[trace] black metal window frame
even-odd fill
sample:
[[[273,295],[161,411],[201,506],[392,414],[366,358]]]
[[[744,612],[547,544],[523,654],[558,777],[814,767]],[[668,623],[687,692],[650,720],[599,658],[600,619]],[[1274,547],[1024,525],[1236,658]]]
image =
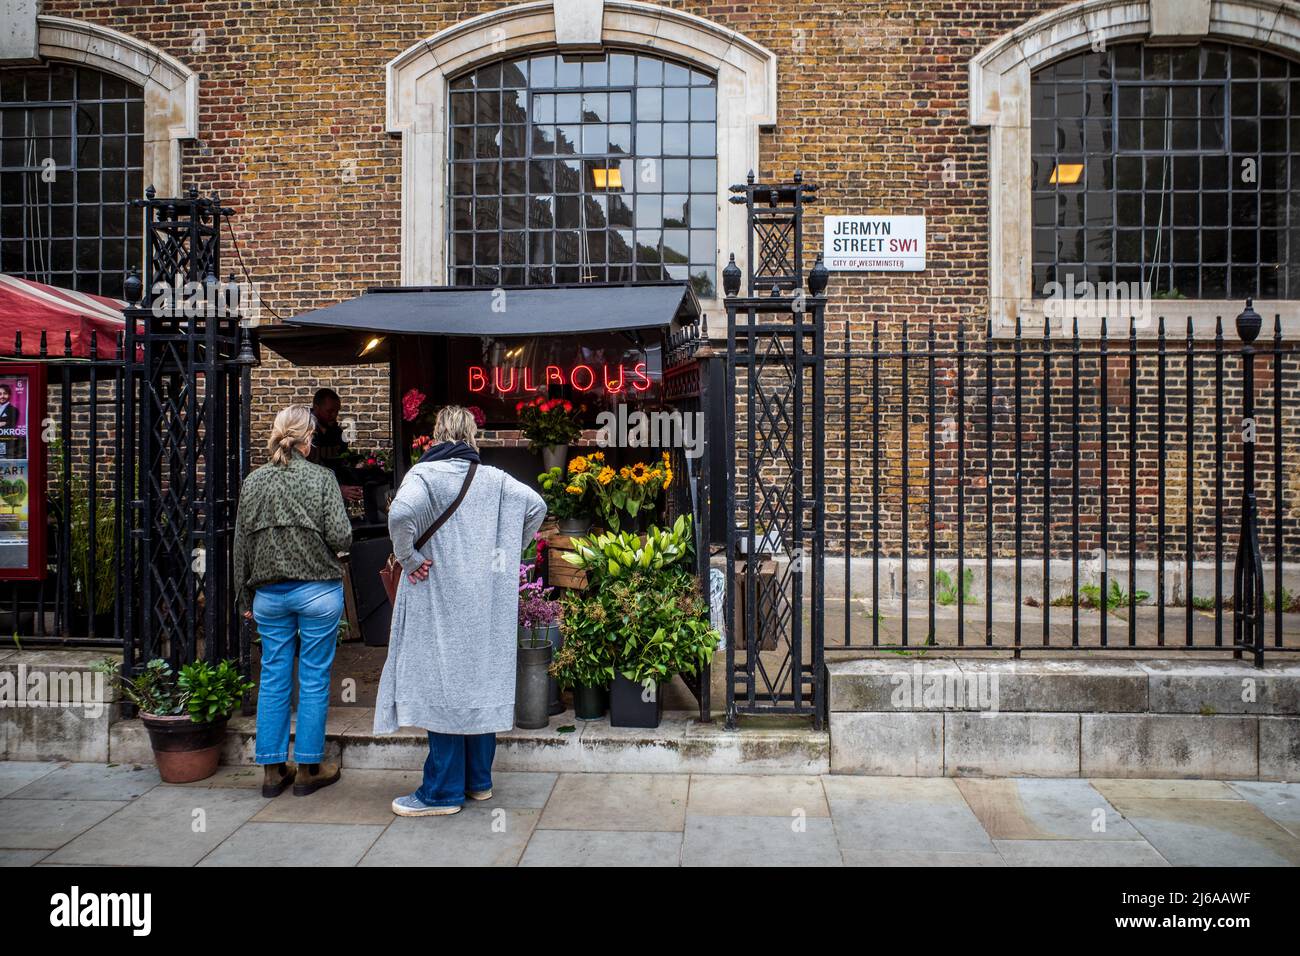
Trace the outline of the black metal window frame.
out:
[[[450,281],[456,285],[520,285],[606,281],[689,279],[700,297],[714,297],[717,285],[717,77],[698,67],[644,51],[612,48],[599,55],[571,57],[548,51],[487,63],[452,80],[448,89],[447,245]],[[621,176],[621,189],[600,189],[592,180],[597,171]]]
[[[1042,298],[1050,282],[1149,281],[1155,296],[1193,299],[1300,298],[1300,272],[1290,260],[1300,228],[1300,205],[1291,193],[1300,187],[1300,62],[1243,46],[1214,43],[1176,47],[1157,47],[1136,43],[1076,54],[1036,71],[1032,81],[1034,295]],[[1085,166],[1077,184],[1049,182],[1050,174],[1068,162]],[[1254,182],[1242,181],[1246,159],[1254,162]],[[1073,100],[1063,112],[1063,95]]]
[[[0,68],[0,271],[78,291],[121,297],[125,272],[141,263],[141,225],[128,205],[143,189],[144,105],[143,89],[123,78],[72,64],[56,62],[41,67]],[[53,181],[44,179],[47,168],[53,172]]]

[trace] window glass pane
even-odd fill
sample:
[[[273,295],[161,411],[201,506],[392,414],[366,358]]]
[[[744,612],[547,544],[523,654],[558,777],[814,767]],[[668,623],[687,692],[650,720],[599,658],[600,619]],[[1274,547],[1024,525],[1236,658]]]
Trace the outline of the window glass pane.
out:
[[[0,116],[0,264],[7,273],[63,287],[121,293],[123,270],[139,257],[133,249],[128,260],[127,236],[139,233],[138,215],[126,202],[143,194],[143,94],[141,88],[90,69],[57,64],[43,67],[0,68]],[[50,178],[39,175],[49,169]]]
[[[1033,275],[1037,295],[1046,280],[1135,276],[1152,280],[1158,290],[1194,297],[1239,297],[1265,289],[1278,297],[1300,298],[1300,272],[1287,263],[1288,247],[1294,247],[1300,209],[1290,198],[1300,177],[1300,86],[1296,63],[1254,49],[1214,43],[1159,47],[1127,42],[1100,52],[1087,51],[1034,72],[1030,93]]]
[[[712,291],[716,266],[717,174],[716,84],[713,76],[652,55],[615,52],[604,56],[559,57],[549,54],[500,61],[452,81],[449,92],[451,183],[451,274],[457,282],[506,281],[516,283],[596,281],[673,276]],[[96,111],[86,121],[115,131],[129,123],[129,113],[102,116]],[[106,143],[110,160],[119,156],[112,134],[97,136],[96,149]],[[1098,121],[1097,143],[1105,145],[1104,122]]]

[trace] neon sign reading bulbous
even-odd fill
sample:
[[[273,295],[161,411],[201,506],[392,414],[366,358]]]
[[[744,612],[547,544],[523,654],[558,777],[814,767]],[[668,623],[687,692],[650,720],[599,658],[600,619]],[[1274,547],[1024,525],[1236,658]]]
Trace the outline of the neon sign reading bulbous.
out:
[[[581,363],[570,366],[547,365],[540,376],[530,367],[468,365],[468,390],[473,393],[492,393],[505,396],[547,392],[552,384],[567,386],[580,393],[599,391],[610,394],[647,392],[653,386],[644,361],[631,366],[602,364],[598,366]]]

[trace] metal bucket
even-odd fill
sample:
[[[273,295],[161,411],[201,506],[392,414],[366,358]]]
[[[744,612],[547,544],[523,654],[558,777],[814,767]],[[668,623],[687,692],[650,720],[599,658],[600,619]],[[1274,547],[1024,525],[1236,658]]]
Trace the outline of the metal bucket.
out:
[[[535,647],[519,646],[517,657],[515,723],[520,729],[540,729],[549,724],[550,682],[548,670],[553,654],[552,644],[547,642]]]

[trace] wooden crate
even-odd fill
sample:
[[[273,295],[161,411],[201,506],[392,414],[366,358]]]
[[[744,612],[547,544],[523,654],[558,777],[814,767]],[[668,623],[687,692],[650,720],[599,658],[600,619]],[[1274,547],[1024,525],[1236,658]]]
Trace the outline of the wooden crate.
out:
[[[588,583],[586,572],[570,564],[562,555],[573,550],[569,536],[554,532],[546,537],[548,569],[548,582],[551,586],[568,589],[579,590],[585,589]]]

